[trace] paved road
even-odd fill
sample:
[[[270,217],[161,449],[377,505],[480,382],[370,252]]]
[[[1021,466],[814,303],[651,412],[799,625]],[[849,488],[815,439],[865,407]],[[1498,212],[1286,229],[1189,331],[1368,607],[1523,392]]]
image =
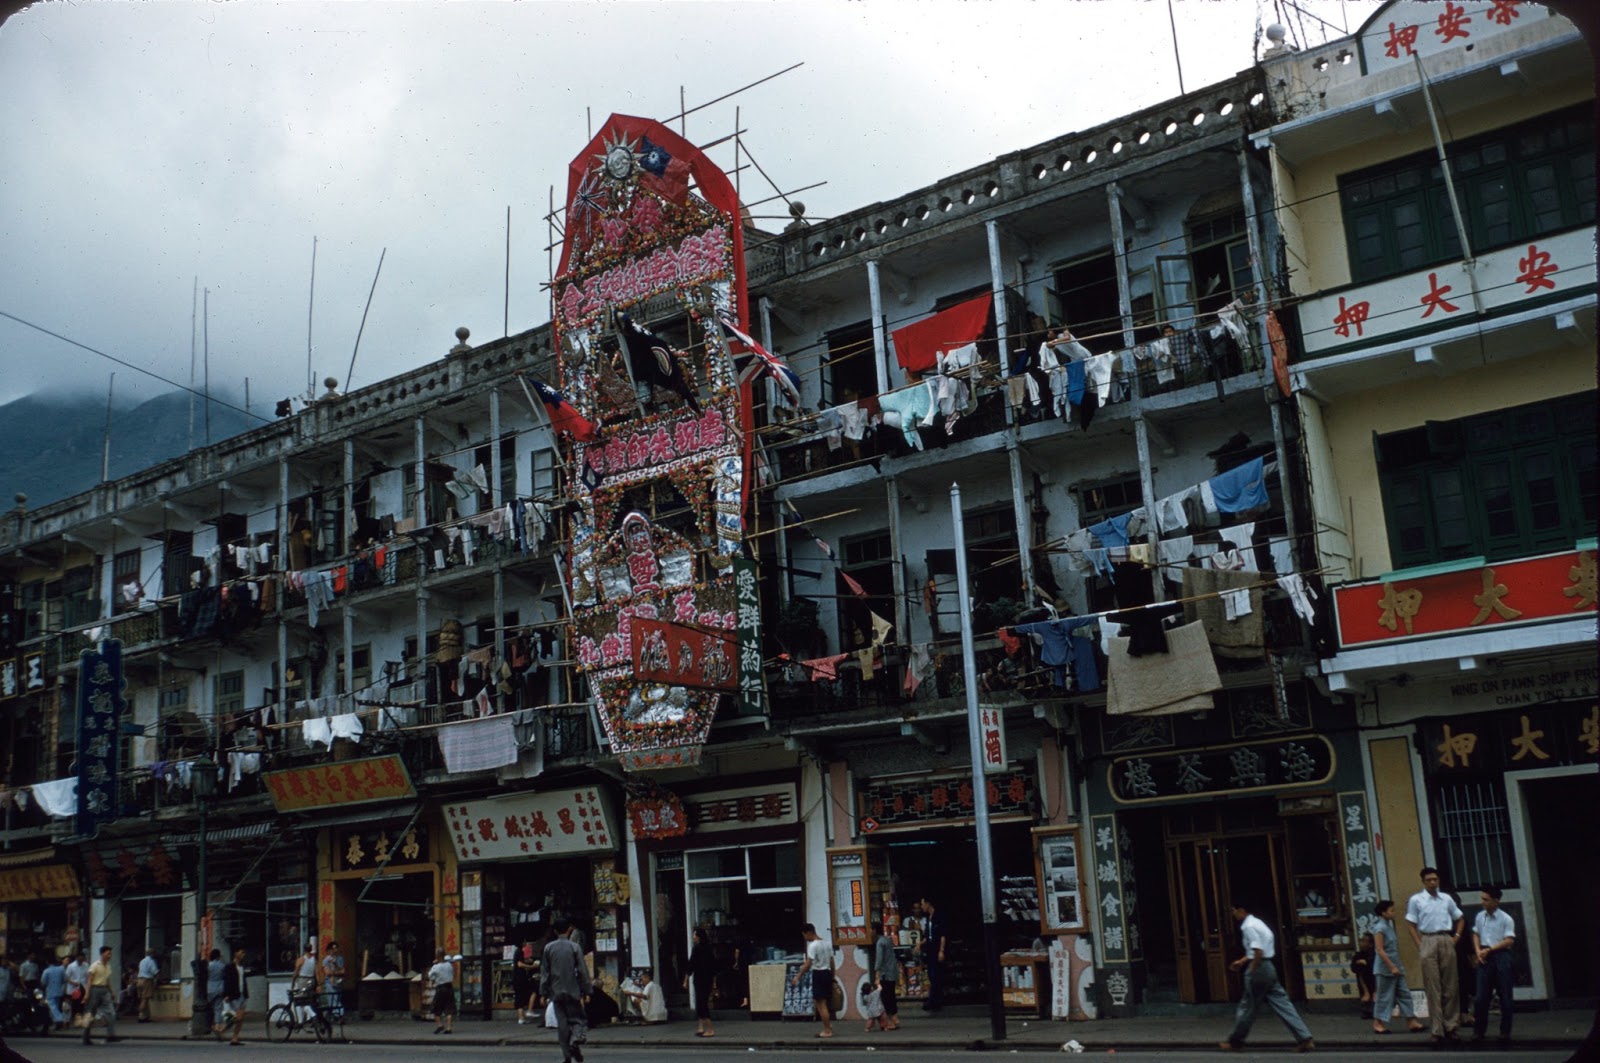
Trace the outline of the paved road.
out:
[[[346,1060],[355,1063],[418,1061],[457,1061],[559,1063],[559,1050],[547,1045],[492,1047],[430,1043],[412,1047],[386,1046],[248,1043],[239,1049],[213,1043],[125,1041],[117,1045],[82,1047],[76,1038],[54,1037],[44,1040],[22,1038],[10,1045],[34,1063],[78,1063],[103,1057],[116,1063],[159,1063],[166,1060],[319,1061]],[[715,1049],[700,1045],[680,1047],[590,1046],[588,1063],[659,1063],[662,1059],[680,1062],[713,1056],[729,1059],[758,1056],[771,1063],[787,1061],[869,1060],[873,1063],[907,1063],[932,1057],[956,1060],[973,1055],[962,1048],[941,1052],[870,1051],[859,1046],[829,1046],[824,1049],[751,1050],[732,1045]],[[1157,1052],[1084,1053],[1083,1063],[1097,1056],[1097,1063],[1118,1059],[1170,1063],[1216,1063],[1220,1060],[1283,1061],[1290,1057],[1285,1048],[1227,1056],[1215,1051],[1165,1050]],[[1426,1059],[1470,1057],[1520,1063],[1560,1063],[1569,1057],[1569,1052],[1540,1050],[1529,1052],[1450,1053],[1442,1057],[1427,1052]],[[1311,1058],[1322,1063],[1360,1063],[1371,1059],[1364,1051],[1319,1052]],[[1042,1050],[1002,1051],[998,1054],[1043,1057]],[[1066,1060],[1058,1048],[1051,1055]]]

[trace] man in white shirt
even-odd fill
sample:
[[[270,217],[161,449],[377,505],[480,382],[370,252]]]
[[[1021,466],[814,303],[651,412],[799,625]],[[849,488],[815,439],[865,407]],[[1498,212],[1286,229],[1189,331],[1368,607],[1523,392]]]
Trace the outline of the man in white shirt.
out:
[[[1405,916],[1413,942],[1420,954],[1425,994],[1429,1011],[1432,1040],[1436,1043],[1454,1039],[1461,1015],[1455,947],[1463,928],[1463,913],[1452,897],[1440,890],[1440,876],[1436,868],[1424,867],[1419,874],[1424,888],[1408,900]]]
[[[1227,1040],[1218,1044],[1225,1051],[1241,1051],[1260,1006],[1265,1003],[1278,1015],[1294,1038],[1297,1052],[1310,1052],[1315,1046],[1311,1034],[1282,987],[1275,966],[1275,935],[1265,922],[1249,913],[1247,904],[1236,900],[1232,907],[1232,914],[1239,922],[1245,955],[1230,965],[1233,970],[1243,970],[1243,988],[1237,1009],[1234,1029]]]
[[[815,1010],[822,1024],[822,1031],[817,1035],[820,1039],[833,1037],[831,1007],[831,999],[834,980],[834,955],[831,943],[818,936],[813,924],[807,923],[801,929],[806,943],[807,958],[790,983],[797,986],[810,971]]]
[[[629,978],[620,985],[619,990],[623,998],[622,1008],[624,1020],[651,1024],[667,1022],[668,1014],[663,990],[653,978],[650,969],[644,968],[639,971],[637,979]]]
[[[1513,975],[1512,952],[1515,942],[1515,926],[1511,916],[1499,907],[1503,891],[1496,887],[1485,887],[1480,894],[1482,909],[1475,916],[1472,933],[1475,959],[1478,963],[1474,1015],[1474,1041],[1482,1041],[1485,1037],[1491,996],[1498,992],[1501,1012],[1499,1040],[1502,1044],[1510,1042],[1513,1016]]]
[[[154,948],[147,948],[138,968],[137,976],[138,1022],[147,1023],[151,1021],[151,1004],[159,971],[159,965]]]

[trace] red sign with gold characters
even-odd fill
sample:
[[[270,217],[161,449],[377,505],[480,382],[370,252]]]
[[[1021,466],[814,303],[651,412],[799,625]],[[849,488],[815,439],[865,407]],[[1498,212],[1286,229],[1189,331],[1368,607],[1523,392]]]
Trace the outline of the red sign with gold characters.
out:
[[[1334,592],[1340,645],[1348,647],[1418,637],[1462,633],[1594,613],[1596,609],[1596,551],[1585,550],[1492,564],[1474,568],[1392,581],[1338,587]]]
[[[81,892],[77,876],[71,865],[58,864],[29,868],[23,868],[0,871],[0,903],[19,903],[40,900],[78,897]]]
[[[734,633],[702,630],[664,621],[635,617],[632,624],[632,645],[635,678],[642,681],[668,683],[695,688],[731,691],[737,690],[738,680],[735,659],[738,648]]]
[[[300,811],[336,805],[365,803],[413,797],[415,791],[402,759],[397,754],[264,773],[264,780],[278,812]]]

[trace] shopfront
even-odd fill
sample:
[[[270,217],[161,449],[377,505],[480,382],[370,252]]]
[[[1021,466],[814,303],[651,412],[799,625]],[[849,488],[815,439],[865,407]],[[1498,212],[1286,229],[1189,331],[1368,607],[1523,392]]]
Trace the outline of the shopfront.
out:
[[[77,872],[52,849],[0,857],[0,955],[23,957],[35,953],[42,963],[57,956],[59,949],[77,947],[81,941],[82,890]]]
[[[1083,857],[1093,897],[1086,897],[1088,921],[1095,927],[1103,998],[1114,1014],[1135,1004],[1224,1002],[1238,998],[1240,976],[1227,965],[1241,954],[1232,905],[1242,900],[1277,933],[1280,976],[1292,997],[1354,1000],[1359,993],[1348,968],[1357,944],[1357,920],[1377,898],[1372,885],[1373,843],[1366,792],[1354,743],[1345,737],[1353,729],[1352,711],[1323,700],[1303,684],[1220,691],[1210,712],[1173,716],[1109,717],[1100,712],[1086,718],[1088,829]]]
[[[629,935],[627,915],[632,879],[620,858],[615,803],[607,787],[591,785],[445,803],[441,815],[460,869],[461,1009],[487,1016],[516,1008],[514,973],[516,951],[527,946],[538,957],[557,917],[566,916],[580,932],[585,950],[593,953],[593,971],[598,985],[615,1001],[621,960]]]
[[[955,1003],[984,1001],[984,935],[973,812],[974,794],[971,773],[949,772],[873,778],[857,783],[861,845],[830,850],[830,895],[835,945],[857,947],[847,959],[865,962],[871,922],[879,919],[901,949],[902,979],[898,996],[908,1000],[926,999],[928,989],[924,967],[914,950],[925,929],[915,915],[917,903],[930,900],[943,918],[949,939],[945,981],[945,1000]],[[1015,957],[1042,955],[1041,903],[1037,862],[1036,811],[1040,806],[1034,771],[1014,763],[985,777],[1002,952]],[[1012,1003],[1032,1008],[1036,999],[1031,993],[1011,992]],[[1011,975],[1010,990],[1038,989],[1031,981],[1024,987]],[[1064,886],[1068,872],[1063,866],[1060,880]],[[1017,961],[1031,971],[1032,963]]]
[[[781,1012],[781,987],[776,1002],[752,991],[751,971],[762,966],[780,971],[785,960],[803,949],[805,851],[798,812],[798,771],[775,773],[765,781],[724,780],[748,784],[709,790],[682,790],[629,803],[641,865],[648,869],[650,891],[645,909],[650,922],[651,966],[671,1001],[688,1004],[684,983],[694,929],[703,929],[718,961],[715,1008]],[[672,821],[681,807],[681,823],[662,831],[662,814]]]

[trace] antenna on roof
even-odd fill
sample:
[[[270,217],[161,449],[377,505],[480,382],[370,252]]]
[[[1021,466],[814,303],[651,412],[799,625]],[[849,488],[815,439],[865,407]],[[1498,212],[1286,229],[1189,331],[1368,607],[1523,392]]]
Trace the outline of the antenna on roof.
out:
[[[380,254],[380,258],[363,312],[345,382],[345,391],[348,393],[361,337],[381,270],[386,252],[386,246]]]

